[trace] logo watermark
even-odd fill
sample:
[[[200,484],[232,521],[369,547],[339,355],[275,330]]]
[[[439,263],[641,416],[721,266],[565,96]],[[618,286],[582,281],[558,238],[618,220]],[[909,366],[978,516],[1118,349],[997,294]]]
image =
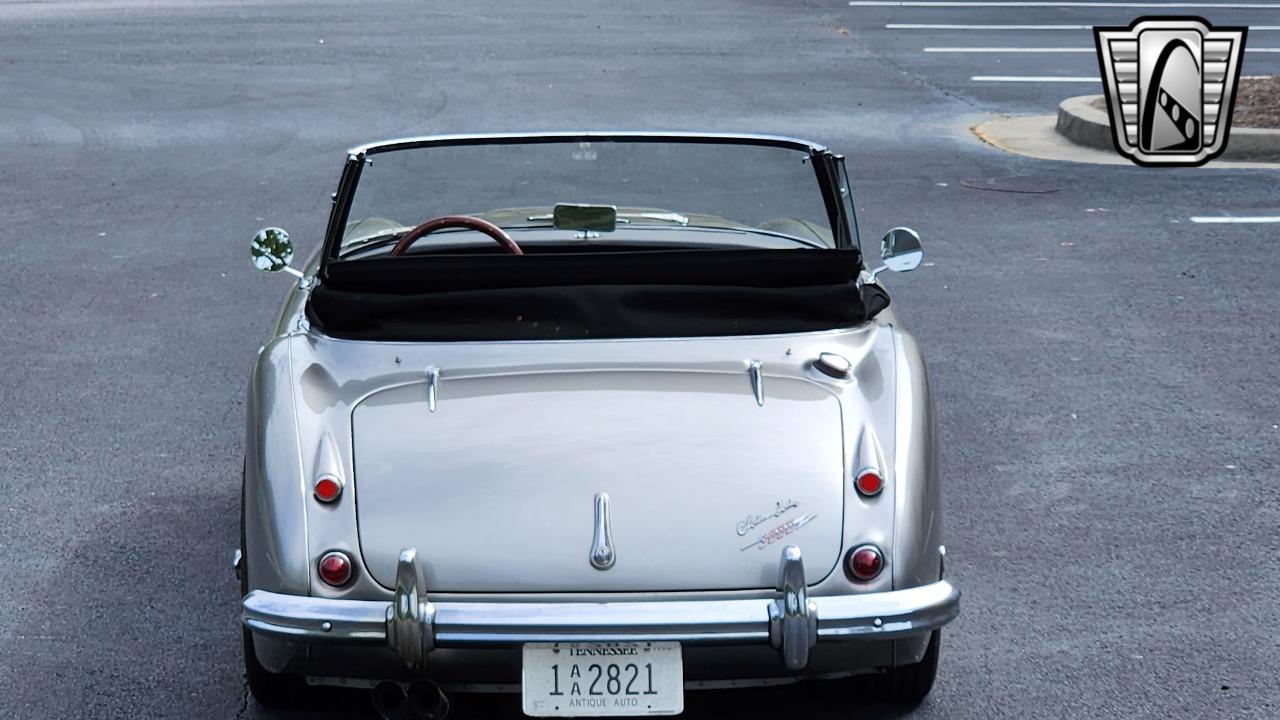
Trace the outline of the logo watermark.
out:
[[[1226,147],[1246,36],[1247,27],[1213,27],[1198,17],[1142,17],[1125,27],[1094,27],[1094,34],[1116,151],[1143,166],[1199,166],[1222,153]]]

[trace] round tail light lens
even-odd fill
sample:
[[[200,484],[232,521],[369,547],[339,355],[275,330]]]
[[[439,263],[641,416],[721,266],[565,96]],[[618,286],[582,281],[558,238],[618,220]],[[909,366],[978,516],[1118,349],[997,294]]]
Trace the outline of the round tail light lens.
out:
[[[877,547],[870,545],[865,545],[854,549],[848,556],[846,564],[848,571],[853,578],[859,581],[870,581],[879,575],[883,568],[884,563],[882,554]]]
[[[883,480],[876,471],[867,469],[860,472],[855,481],[855,486],[860,495],[867,497],[877,496],[883,490]]]
[[[313,487],[314,497],[321,502],[326,503],[331,503],[336,501],[342,493],[343,486],[341,480],[334,476],[330,475],[322,475],[316,481]]]
[[[329,585],[337,587],[344,585],[350,580],[352,573],[352,565],[349,557],[343,552],[333,551],[323,555],[318,564],[318,569],[321,579]]]

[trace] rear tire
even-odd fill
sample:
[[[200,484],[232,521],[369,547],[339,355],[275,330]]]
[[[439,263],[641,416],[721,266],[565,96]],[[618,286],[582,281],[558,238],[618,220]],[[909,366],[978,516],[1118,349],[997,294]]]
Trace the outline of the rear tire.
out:
[[[246,681],[250,693],[256,702],[264,707],[285,709],[306,707],[310,689],[301,678],[291,675],[272,673],[262,666],[257,659],[252,634],[247,630],[243,630],[243,641],[244,664]]]
[[[914,707],[920,704],[931,691],[936,678],[940,652],[940,629],[932,633],[925,653],[920,662],[893,668],[878,679],[883,699],[891,703]]]
[[[265,707],[283,709],[305,707],[309,694],[309,688],[301,677],[284,674],[272,673],[260,664],[257,658],[252,633],[242,628],[243,640],[243,657],[246,682],[249,692],[258,703]],[[240,538],[241,560],[239,588],[241,599],[249,592],[248,584],[247,557],[244,553],[245,543],[244,475],[242,471],[242,496],[240,524]]]

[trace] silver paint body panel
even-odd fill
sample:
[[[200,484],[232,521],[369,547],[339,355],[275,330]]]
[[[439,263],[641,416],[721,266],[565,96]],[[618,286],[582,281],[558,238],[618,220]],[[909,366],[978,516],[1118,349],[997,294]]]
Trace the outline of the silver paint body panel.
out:
[[[777,571],[777,543],[763,550],[752,546],[758,536],[793,518],[808,515],[814,518],[785,539],[804,546],[810,572],[822,578],[837,565],[842,535],[844,454],[839,400],[826,388],[807,379],[769,378],[767,403],[757,407],[742,367],[703,368],[686,360],[664,368],[618,369],[495,367],[467,371],[442,363],[438,412],[428,411],[424,381],[379,390],[355,405],[353,423],[360,545],[366,567],[379,584],[392,588],[397,556],[404,546],[427,549],[427,586],[439,592],[567,592],[728,590],[773,587]],[[614,549],[623,559],[604,573],[583,560],[594,536],[595,496],[608,493]],[[743,518],[771,509],[790,497],[798,506],[741,536],[736,530]]]

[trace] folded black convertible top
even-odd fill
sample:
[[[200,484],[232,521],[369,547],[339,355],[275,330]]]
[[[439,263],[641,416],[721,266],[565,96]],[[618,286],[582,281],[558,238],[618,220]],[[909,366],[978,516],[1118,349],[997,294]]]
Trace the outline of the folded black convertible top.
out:
[[[861,323],[888,305],[888,297],[876,286],[857,287],[860,259],[857,249],[804,250],[696,250],[533,254],[521,256],[480,254],[426,255],[330,262],[309,300],[306,314],[314,327],[331,336],[352,339],[400,341],[466,341],[715,336],[791,333],[839,328]]]

